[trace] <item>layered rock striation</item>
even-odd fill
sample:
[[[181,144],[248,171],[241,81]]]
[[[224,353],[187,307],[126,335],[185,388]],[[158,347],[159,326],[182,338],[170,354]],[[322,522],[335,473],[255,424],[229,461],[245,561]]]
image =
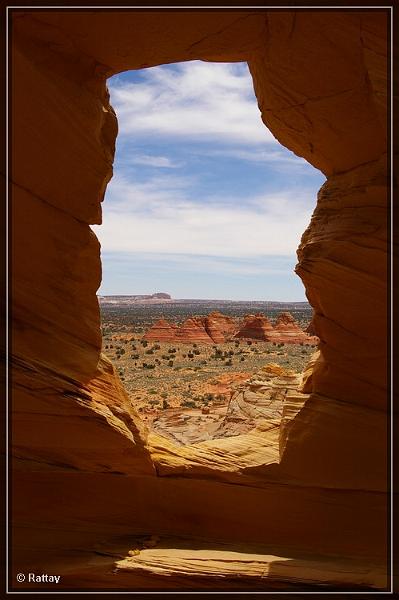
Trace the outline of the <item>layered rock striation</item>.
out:
[[[284,556],[291,564],[310,554],[320,559],[338,556],[342,568],[311,571],[324,590],[334,582],[351,591],[355,585],[384,588],[384,579],[372,577],[376,563],[386,572],[387,550],[387,218],[387,11],[377,8],[342,10],[127,11],[23,10],[11,10],[12,26],[12,257],[13,471],[12,592],[17,590],[16,573],[34,571],[38,564],[63,577],[63,586],[73,591],[87,588],[142,589],[150,583],[129,573],[121,583],[109,564],[126,554],[102,555],[95,551],[97,542],[141,532],[204,538],[232,543],[267,542],[269,555]],[[112,173],[117,123],[106,86],[107,78],[121,71],[187,60],[248,61],[263,121],[278,141],[326,175],[311,222],[300,243],[297,270],[315,312],[313,330],[320,339],[319,354],[304,384],[311,395],[295,415],[295,400],[279,432],[224,438],[222,447],[206,442],[190,453],[146,431],[131,406],[114,370],[101,359],[100,316],[96,294],[101,278],[100,247],[89,225],[101,223],[101,202]],[[206,578],[190,584],[204,590],[212,584]],[[305,577],[301,568],[294,579],[300,590]],[[268,586],[269,574],[265,566],[262,585]],[[279,586],[284,588],[286,580],[279,570]],[[353,567],[354,558],[362,564],[360,572]],[[178,576],[168,583],[179,588]],[[153,588],[164,589],[161,580]],[[346,578],[337,580],[339,570]]]
[[[284,312],[279,315],[274,326],[272,331],[268,335],[268,341],[277,343],[308,344],[317,344],[319,340],[316,336],[311,336],[301,328],[292,315],[288,312]]]
[[[142,339],[148,341],[171,342],[176,341],[177,327],[175,324],[170,323],[164,319],[159,319],[144,335]]]
[[[214,343],[222,343],[233,337],[237,330],[237,326],[235,320],[217,311],[214,311],[205,318],[205,328],[209,336]]]
[[[236,325],[234,320],[216,311],[204,317],[192,317],[185,320],[183,324],[178,327],[164,319],[159,320],[144,334],[143,339],[149,341],[191,343],[202,343],[206,344],[217,343],[222,343],[231,338],[237,329]]]
[[[289,312],[284,312],[279,315],[274,326],[267,317],[261,314],[256,315],[249,315],[245,317],[241,326],[235,336],[236,338],[253,339],[276,343],[286,343],[299,344],[303,343],[310,344],[317,344],[319,340],[316,336],[310,336],[302,329]]]
[[[256,315],[248,315],[244,318],[243,323],[238,331],[235,335],[236,338],[242,338],[255,339],[259,340],[268,341],[268,336],[271,331],[273,331],[273,326],[269,319],[265,316],[261,314]]]
[[[209,335],[206,329],[205,323],[205,319],[200,317],[193,317],[185,320],[183,324],[179,327],[176,333],[176,341],[183,343],[203,343],[208,344],[213,342]]]

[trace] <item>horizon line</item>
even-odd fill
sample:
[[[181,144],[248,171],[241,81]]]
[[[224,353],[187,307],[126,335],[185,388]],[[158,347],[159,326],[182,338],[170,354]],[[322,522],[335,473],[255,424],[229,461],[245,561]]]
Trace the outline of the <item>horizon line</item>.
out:
[[[210,301],[216,302],[220,301],[227,302],[263,302],[286,303],[305,303],[310,305],[309,300],[283,300],[261,299],[242,299],[220,298],[206,298],[192,297],[176,298],[170,297],[172,298],[152,298],[156,300],[173,301],[185,300]],[[148,296],[150,300],[154,294],[100,294],[96,293],[97,298],[127,298],[143,296]]]

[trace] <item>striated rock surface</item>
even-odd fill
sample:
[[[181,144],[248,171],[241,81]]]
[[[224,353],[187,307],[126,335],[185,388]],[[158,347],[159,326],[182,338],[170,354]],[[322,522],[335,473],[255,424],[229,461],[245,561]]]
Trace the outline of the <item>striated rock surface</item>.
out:
[[[214,378],[207,381],[205,387],[206,392],[224,396],[228,397],[232,389],[236,387],[238,383],[239,384],[251,378],[251,373],[247,372],[235,372],[231,373],[224,373]]]
[[[84,385],[77,381],[65,378],[47,368],[29,363],[20,357],[13,360],[13,375],[15,390],[14,402],[13,435],[14,453],[13,457],[14,469],[21,470],[30,469],[49,472],[54,471],[107,472],[156,474],[145,443],[148,433],[131,403],[111,363],[105,356],[101,355],[94,378]],[[34,384],[29,383],[34,378]]]
[[[231,338],[237,329],[235,322],[233,319],[217,311],[215,311],[204,317],[193,317],[189,318],[180,326],[170,323],[164,319],[158,320],[145,334],[142,339],[150,341],[171,342],[176,341],[180,343],[222,343]]]
[[[268,340],[269,333],[273,331],[273,326],[269,319],[265,316],[261,314],[256,315],[247,315],[244,319],[242,324],[239,330],[235,335],[235,337],[240,338],[256,339],[265,341],[269,341]]]
[[[214,434],[214,438],[235,435],[248,432],[255,428],[264,428],[268,429],[271,425],[279,427],[283,413],[284,403],[289,392],[297,393],[301,380],[301,375],[290,370],[286,370],[276,364],[267,364],[249,379],[236,387],[231,396],[224,419]],[[299,394],[303,405],[307,398],[305,394]]]
[[[250,315],[246,316],[239,330],[235,335],[235,337],[261,340],[276,343],[289,343],[298,344],[302,343],[313,344],[317,344],[319,340],[316,336],[310,336],[305,332],[302,329],[289,312],[284,312],[279,315],[274,326],[266,316],[262,315]]]
[[[345,572],[341,586],[350,591],[358,583],[383,589],[387,564],[387,292],[387,166],[386,161],[387,89],[387,14],[384,9],[334,10],[296,10],[102,11],[12,10],[12,191],[12,273],[13,453],[15,464],[12,480],[13,547],[11,589],[18,592],[15,573],[37,570],[61,574],[66,589],[119,588],[120,581],[109,566],[127,554],[101,556],[95,549],[98,543],[137,532],[202,537],[232,544],[267,541],[269,556],[288,557],[292,570],[306,552],[319,564],[323,557],[339,556],[339,567],[311,568],[314,579],[328,588]],[[100,249],[89,224],[101,223],[101,202],[112,171],[117,122],[106,87],[106,78],[124,70],[197,59],[248,62],[263,120],[276,139],[327,175],[310,224],[299,245],[297,270],[314,310],[314,332],[320,339],[319,356],[308,379],[311,395],[302,407],[298,398],[285,399],[281,426],[182,448],[160,436],[146,432],[124,394],[113,368],[101,359],[100,317],[96,295],[101,279]],[[200,581],[192,579],[192,556],[174,555],[167,584],[178,588],[181,565],[197,591],[213,585],[215,572],[225,576],[241,561],[254,573],[253,558],[205,556],[210,568]],[[300,591],[310,575],[302,562],[289,576]],[[162,557],[149,555],[149,570],[162,569]],[[267,562],[262,570],[265,589],[273,577]],[[151,583],[136,579],[123,584],[130,590]],[[382,566],[382,578],[367,577],[376,563]],[[287,571],[274,570],[283,589],[287,582]]]
[[[268,335],[268,341],[279,343],[289,343],[298,344],[302,343],[309,344],[317,344],[319,340],[316,336],[310,336],[301,328],[292,315],[288,312],[283,312],[278,317],[273,329]]]
[[[148,540],[131,540],[132,549],[116,564],[116,572],[125,584],[136,579],[137,575],[145,573],[149,578],[179,581],[179,590],[189,589],[194,577],[208,583],[209,589],[226,590],[247,590],[249,586],[260,593],[264,592],[264,580],[266,576],[269,590],[282,590],[281,579],[285,582],[284,589],[292,591],[296,590],[296,582],[300,579],[307,589],[318,590],[322,594],[323,587],[326,583],[338,590],[348,584],[359,588],[377,589],[385,584],[385,574],[380,565],[369,562],[365,570],[365,564],[355,559],[350,562],[351,570],[348,574],[348,563],[340,557],[332,557],[322,560],[306,555],[300,556],[294,561],[283,554],[270,554],[270,548],[267,544],[263,546],[258,545],[213,543],[211,548],[202,540],[192,540],[177,538],[157,538],[153,537]],[[101,549],[110,551],[110,547]],[[147,548],[149,542],[153,547]]]
[[[168,322],[167,320],[163,319],[159,319],[144,335],[142,338],[144,340],[151,341],[168,342],[172,342],[176,340],[177,330],[177,326]]]
[[[234,335],[237,330],[237,325],[233,319],[217,311],[214,311],[205,317],[205,328],[209,336],[213,341],[215,343],[223,343]]]
[[[213,401],[207,407],[206,411],[196,408],[187,410],[177,409],[166,409],[153,421],[151,429],[158,434],[166,437],[173,442],[184,445],[192,445],[209,440],[217,441],[221,438],[225,438],[246,434],[255,429],[262,431],[268,431],[279,427],[282,419],[285,400],[290,394],[295,396],[302,406],[308,397],[298,391],[302,381],[301,375],[290,370],[286,370],[278,365],[273,363],[265,365],[260,371],[251,376],[243,374],[232,374],[220,379],[228,385],[230,399],[225,390],[225,399],[217,402]],[[215,385],[213,389],[221,389]],[[294,415],[290,410],[291,419]]]
[[[205,324],[205,320],[200,317],[193,317],[185,320],[183,324],[179,327],[176,333],[176,341],[183,343],[203,343],[207,344],[214,343],[212,339],[209,335],[206,329]]]

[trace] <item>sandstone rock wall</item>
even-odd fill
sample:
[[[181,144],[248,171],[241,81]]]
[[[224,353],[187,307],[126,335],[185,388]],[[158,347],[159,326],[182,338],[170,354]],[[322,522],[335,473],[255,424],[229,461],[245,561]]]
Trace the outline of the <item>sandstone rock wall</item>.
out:
[[[288,548],[385,557],[386,347],[386,190],[385,11],[172,11],[31,11],[24,9],[13,12],[12,138],[13,278],[14,451],[18,467],[13,478],[15,505],[15,551],[19,564],[40,564],[50,555],[68,562],[71,548],[89,548],[93,539],[119,531],[147,530],[150,525],[165,531],[177,522],[180,533],[191,534],[194,522],[201,535],[240,539],[268,537],[272,544],[279,540]],[[297,269],[315,311],[314,328],[321,341],[320,357],[308,382],[312,394],[302,410],[285,426],[279,462],[253,471],[253,487],[207,481],[204,474],[184,481],[184,468],[175,479],[172,467],[166,478],[155,475],[146,434],[110,367],[100,359],[100,324],[96,293],[101,277],[99,245],[88,225],[101,222],[101,201],[111,174],[117,124],[105,85],[107,77],[122,70],[190,59],[248,60],[263,120],[279,141],[329,176],[320,193],[312,221],[300,244]],[[256,483],[269,486],[265,493],[257,491]]]

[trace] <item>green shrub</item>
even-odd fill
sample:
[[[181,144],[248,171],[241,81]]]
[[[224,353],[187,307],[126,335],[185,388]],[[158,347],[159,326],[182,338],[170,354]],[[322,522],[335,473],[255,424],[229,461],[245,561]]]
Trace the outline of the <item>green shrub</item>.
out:
[[[191,400],[185,400],[180,403],[180,406],[191,408],[195,408],[196,406],[195,401]]]

